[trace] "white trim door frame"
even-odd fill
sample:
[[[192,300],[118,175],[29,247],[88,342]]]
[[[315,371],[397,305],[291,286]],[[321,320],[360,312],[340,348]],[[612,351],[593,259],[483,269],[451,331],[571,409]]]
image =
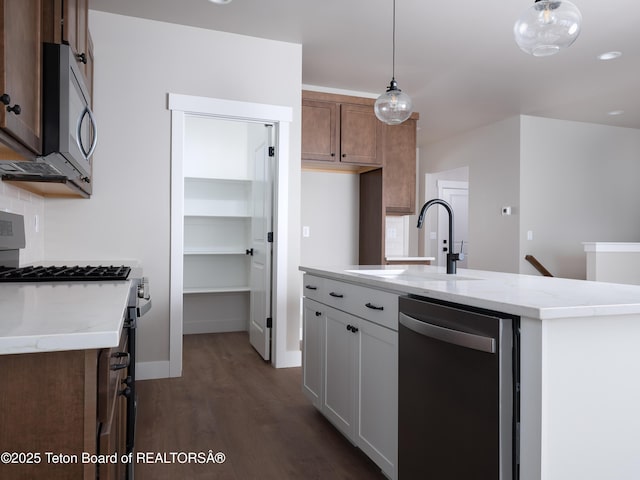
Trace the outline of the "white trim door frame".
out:
[[[272,306],[273,324],[272,334],[273,352],[271,363],[276,367],[286,367],[300,364],[301,353],[286,350],[287,314],[287,304],[286,300],[288,259],[287,261],[288,204],[289,196],[288,185],[290,126],[293,116],[292,108],[281,106],[252,103],[168,93],[168,107],[171,111],[171,206],[170,305],[169,377],[178,377],[182,375],[183,307],[183,224],[184,202],[183,172],[184,122],[185,114],[207,115],[220,118],[273,123],[275,127],[276,160],[274,182],[274,207],[273,226],[274,230],[272,287],[274,301]]]

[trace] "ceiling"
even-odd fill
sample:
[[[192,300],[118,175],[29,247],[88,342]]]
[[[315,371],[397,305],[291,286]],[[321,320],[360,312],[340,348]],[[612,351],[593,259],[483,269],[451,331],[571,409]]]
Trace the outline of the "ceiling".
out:
[[[410,95],[420,116],[418,142],[420,146],[462,132],[521,114],[636,128],[640,128],[640,4],[637,0],[572,0],[582,12],[583,24],[579,39],[569,48],[552,57],[536,58],[521,52],[513,40],[514,21],[533,4],[533,0],[466,0],[438,2],[426,0],[396,0],[396,79],[401,89]],[[384,91],[391,78],[392,0],[236,0],[226,5],[216,5],[207,0],[89,0],[90,9],[282,41],[303,44],[302,84],[378,94]],[[621,51],[622,57],[602,62],[596,56],[607,51]],[[607,112],[623,110],[624,114],[612,116]]]

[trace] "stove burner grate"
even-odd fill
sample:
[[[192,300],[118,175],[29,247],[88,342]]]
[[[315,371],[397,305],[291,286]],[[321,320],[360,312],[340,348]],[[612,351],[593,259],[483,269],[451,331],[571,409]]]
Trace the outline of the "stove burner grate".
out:
[[[0,266],[0,282],[52,282],[91,281],[124,280],[128,278],[131,268],[126,266],[35,266],[16,268],[4,267]]]

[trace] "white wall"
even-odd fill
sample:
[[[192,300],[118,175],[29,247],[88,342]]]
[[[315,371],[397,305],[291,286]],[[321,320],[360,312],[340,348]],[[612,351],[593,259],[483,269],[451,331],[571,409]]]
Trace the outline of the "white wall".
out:
[[[520,268],[522,273],[536,273],[524,259],[525,253],[533,254],[555,276],[584,279],[586,275],[586,258],[582,241],[614,242],[640,242],[639,208],[640,204],[640,130],[526,116],[522,116],[520,199],[521,203]],[[533,240],[527,241],[527,231],[533,231]]]
[[[539,275],[524,258],[526,254],[535,255],[554,276],[586,279],[586,260],[582,245],[584,241],[640,242],[640,223],[638,219],[640,164],[640,130],[526,116],[518,116],[427,146],[421,150],[421,173],[434,173],[469,165],[469,241],[474,254],[470,256],[470,268]],[[512,206],[512,216],[501,216],[501,206]],[[534,239],[527,240],[529,230]]]
[[[301,217],[303,226],[309,227],[309,237],[301,237],[301,264],[308,266],[358,265],[359,213],[359,174],[313,171],[302,171]]]
[[[90,11],[90,27],[95,47],[95,66],[94,105],[99,124],[99,141],[94,160],[94,194],[90,200],[47,200],[45,210],[47,221],[45,256],[49,259],[71,257],[108,259],[115,258],[134,258],[140,260],[150,281],[154,308],[140,321],[139,358],[140,362],[162,362],[168,360],[169,341],[170,163],[170,112],[167,108],[168,92],[292,107],[294,114],[290,138],[290,159],[300,158],[301,46],[100,12]],[[287,344],[298,349],[300,284],[299,266],[300,163],[292,161],[289,170],[289,223],[291,230],[288,235],[290,279],[286,293],[288,309]]]
[[[518,213],[519,197],[519,186],[520,124],[519,117],[513,117],[494,124],[441,141],[421,148],[419,173],[423,179],[425,173],[435,173],[469,167],[469,242],[472,253],[469,258],[468,268],[518,273],[519,235]],[[511,205],[514,215],[506,217],[501,215],[501,206]]]
[[[19,252],[19,260],[21,266],[31,263],[42,261],[44,256],[45,221],[44,210],[45,203],[43,197],[36,195],[7,183],[0,181],[0,210],[7,212],[22,215],[24,218],[25,232],[25,241],[26,247]]]

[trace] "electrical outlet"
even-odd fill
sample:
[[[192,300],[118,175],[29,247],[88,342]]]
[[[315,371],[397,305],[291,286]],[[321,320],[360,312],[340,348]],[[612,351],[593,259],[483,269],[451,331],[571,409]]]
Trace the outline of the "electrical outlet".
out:
[[[302,231],[303,238],[304,237],[310,237],[310,227],[308,226],[303,226]]]

